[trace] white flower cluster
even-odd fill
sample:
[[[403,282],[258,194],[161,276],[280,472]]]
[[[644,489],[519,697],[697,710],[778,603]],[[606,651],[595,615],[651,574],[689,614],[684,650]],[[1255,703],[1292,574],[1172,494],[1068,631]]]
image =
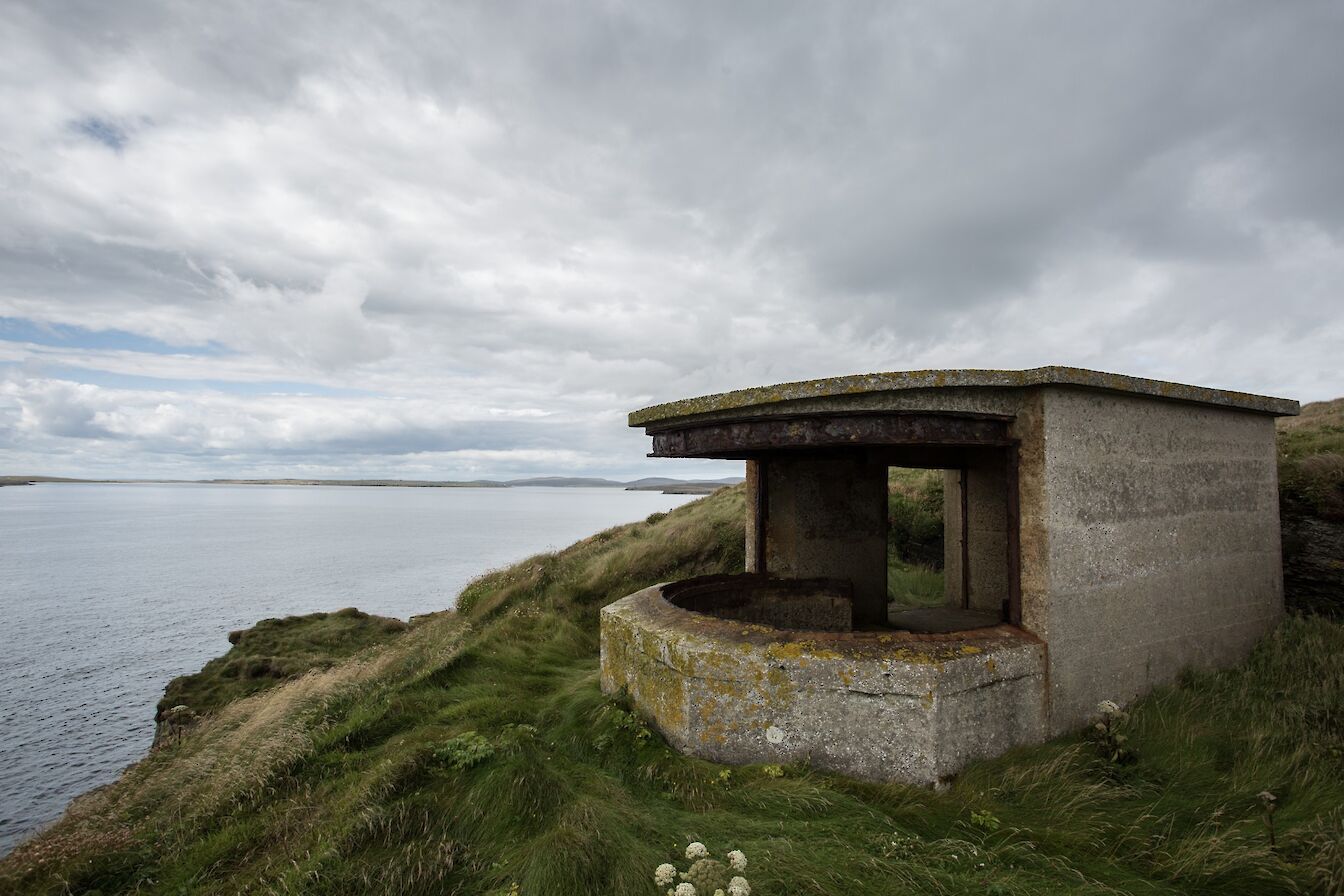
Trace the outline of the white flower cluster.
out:
[[[1115,701],[1109,700],[1103,700],[1097,706],[1096,710],[1099,715],[1104,716],[1114,715],[1120,711],[1120,707]]]
[[[685,851],[685,858],[692,863],[686,872],[679,872],[673,864],[667,863],[660,864],[654,871],[654,882],[660,888],[665,888],[665,896],[750,896],[751,888],[747,879],[739,874],[747,868],[747,856],[740,850],[730,850],[725,857],[727,865],[711,857],[708,849],[702,842],[689,843]],[[729,877],[730,871],[739,873]],[[681,882],[672,885],[679,878]]]

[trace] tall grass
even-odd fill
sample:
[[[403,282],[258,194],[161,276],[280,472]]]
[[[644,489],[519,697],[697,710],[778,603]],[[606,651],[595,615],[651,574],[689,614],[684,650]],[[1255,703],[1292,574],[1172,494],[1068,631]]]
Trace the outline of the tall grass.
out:
[[[1286,514],[1309,514],[1335,522],[1344,522],[1344,398],[1328,402],[1316,402],[1304,406],[1299,417],[1281,418],[1278,423],[1279,478],[1282,503]]]
[[[1194,676],[1139,703],[1131,717],[1136,764],[1114,767],[1082,738],[1070,737],[973,766],[943,792],[861,783],[799,767],[728,769],[674,753],[628,709],[602,696],[597,684],[598,610],[603,604],[656,581],[741,569],[743,497],[739,487],[680,508],[663,518],[606,531],[571,547],[482,577],[465,589],[459,613],[436,618],[344,662],[231,704],[182,741],[135,765],[116,785],[81,801],[62,822],[0,863],[0,893],[493,894],[656,894],[651,871],[694,840],[747,851],[757,894],[1340,893],[1344,792],[1344,626],[1324,620],[1289,619],[1240,670]],[[1277,849],[1270,848],[1257,794],[1266,788],[1278,795]],[[467,760],[449,742],[474,744]]]
[[[889,554],[887,570],[887,588],[888,598],[895,606],[906,608],[943,606],[946,602],[943,571],[926,566],[905,562]]]

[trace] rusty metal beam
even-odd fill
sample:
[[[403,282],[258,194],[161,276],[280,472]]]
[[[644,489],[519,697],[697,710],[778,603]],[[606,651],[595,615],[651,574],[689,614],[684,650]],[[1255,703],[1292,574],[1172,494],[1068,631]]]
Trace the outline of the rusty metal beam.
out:
[[[654,457],[701,457],[742,458],[786,450],[811,449],[858,448],[902,445],[981,446],[1003,446],[1011,443],[1007,419],[923,414],[892,414],[888,415],[842,415],[763,419],[695,425],[652,434]]]

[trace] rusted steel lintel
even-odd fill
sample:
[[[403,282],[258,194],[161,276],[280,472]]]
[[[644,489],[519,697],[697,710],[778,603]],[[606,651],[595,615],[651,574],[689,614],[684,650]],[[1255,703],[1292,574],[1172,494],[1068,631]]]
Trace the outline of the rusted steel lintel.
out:
[[[1006,445],[1010,440],[1007,420],[942,415],[903,414],[878,416],[856,415],[742,421],[692,426],[653,434],[653,457],[705,457],[732,456],[741,453],[807,448],[870,447],[889,445]]]

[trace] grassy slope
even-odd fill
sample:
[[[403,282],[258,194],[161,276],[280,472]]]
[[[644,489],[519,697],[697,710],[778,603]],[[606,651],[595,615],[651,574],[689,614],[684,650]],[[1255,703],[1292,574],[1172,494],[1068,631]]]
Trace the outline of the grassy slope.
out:
[[[1279,419],[1279,469],[1285,592],[1289,607],[1319,613],[1344,622],[1344,399],[1305,405],[1299,417]]]
[[[331,612],[262,620],[251,628],[230,633],[229,641],[233,645],[227,653],[208,662],[200,672],[177,677],[171,681],[158,705],[158,717],[174,706],[185,705],[198,714],[214,712],[233,700],[253,694],[313,669],[327,668],[339,661],[372,646],[388,642],[407,630],[408,625],[400,620],[370,615],[353,608]]]
[[[517,883],[523,896],[583,893],[654,894],[650,870],[698,838],[717,850],[738,846],[750,855],[757,894],[1024,893],[1340,893],[1344,882],[1344,625],[1291,617],[1242,670],[1196,677],[1141,702],[1130,730],[1138,764],[1111,768],[1082,740],[1070,737],[975,766],[945,792],[861,784],[799,768],[731,770],[677,755],[597,689],[597,609],[647,583],[742,567],[742,490],[737,487],[681,508],[662,518],[601,533],[555,555],[540,556],[477,581],[464,592],[462,613],[433,618],[382,647],[227,706],[191,736],[131,768],[119,783],[78,802],[62,822],[0,863],[0,891],[22,893],[487,893]],[[452,738],[479,731],[494,753],[472,767],[458,768]],[[1267,787],[1279,795],[1278,853],[1270,851],[1256,794]],[[989,812],[999,824],[976,825],[975,811]]]
[[[1278,422],[1280,482],[1285,512],[1310,514],[1334,522],[1344,522],[1344,398],[1331,401],[1311,403],[1302,408],[1300,416],[1293,418],[1283,418]]]

